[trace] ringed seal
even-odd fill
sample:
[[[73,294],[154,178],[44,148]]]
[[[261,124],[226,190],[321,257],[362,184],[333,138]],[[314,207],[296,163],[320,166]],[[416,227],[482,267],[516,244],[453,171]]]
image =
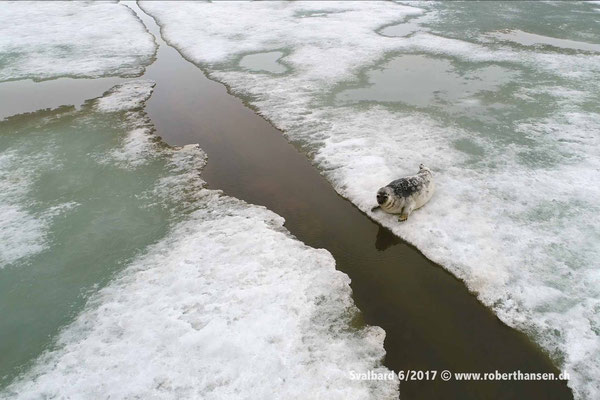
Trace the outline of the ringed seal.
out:
[[[377,199],[378,205],[372,208],[372,212],[380,208],[384,211],[390,214],[399,214],[399,221],[405,221],[414,210],[421,207],[428,202],[434,193],[435,187],[432,173],[430,169],[421,164],[419,167],[419,172],[415,175],[401,178],[393,181],[378,190],[377,195]]]

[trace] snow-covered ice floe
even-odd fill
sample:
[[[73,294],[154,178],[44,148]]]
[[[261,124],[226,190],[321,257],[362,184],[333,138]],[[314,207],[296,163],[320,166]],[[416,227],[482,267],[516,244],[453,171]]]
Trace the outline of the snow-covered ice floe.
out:
[[[54,156],[66,157],[70,152],[60,143],[64,130],[51,131],[63,117],[70,126],[99,120],[108,125],[89,135],[90,127],[64,145],[80,140],[90,164],[108,165],[114,198],[123,195],[123,201],[133,201],[145,210],[160,202],[172,215],[166,235],[147,247],[140,248],[136,257],[109,284],[91,296],[82,312],[60,334],[55,344],[0,393],[1,399],[76,398],[147,398],[260,399],[266,398],[393,399],[398,397],[398,380],[372,381],[351,380],[351,373],[391,372],[382,366],[384,331],[377,327],[355,325],[357,310],[352,301],[349,277],[335,269],[335,261],[326,250],[310,248],[291,236],[283,226],[284,219],[263,207],[251,205],[213,190],[205,189],[200,173],[206,161],[204,152],[195,144],[173,149],[160,142],[152,133],[152,125],[143,112],[142,104],[151,94],[154,82],[141,80],[118,85],[101,98],[88,102],[81,110],[68,109],[51,117],[49,111],[37,126],[49,125],[44,133]],[[143,180],[146,194],[129,195],[125,190],[131,171]],[[11,149],[32,151],[39,138],[28,142],[22,136],[9,142]],[[99,194],[92,192],[81,200],[82,208],[92,207]],[[107,128],[115,123],[127,137],[112,137]],[[61,159],[63,170],[71,164]]]
[[[112,75],[134,76],[142,73],[145,65],[150,63],[155,52],[156,46],[151,35],[146,32],[143,25],[128,7],[112,2],[16,2],[3,2],[0,11],[0,81],[29,78],[38,79],[48,79],[62,76],[79,77],[92,77]]]
[[[596,38],[582,19],[594,12],[582,9],[571,16],[562,4],[494,3],[477,5],[428,3],[408,3],[422,8],[383,2],[327,2],[183,3],[174,8],[170,3],[142,2],[141,7],[156,18],[167,41],[250,103],[294,141],[302,146],[340,194],[465,281],[469,288],[506,323],[525,332],[550,353],[557,365],[570,371],[570,385],[577,398],[598,398],[600,391],[600,223],[598,218],[600,193],[599,93],[600,54],[580,50],[591,49]],[[403,101],[401,89],[388,88],[399,100],[378,101],[374,98],[340,102],[341,94],[354,87],[373,88],[376,73],[403,74],[393,66],[403,53],[448,66],[434,74],[420,76],[418,66],[410,70],[420,79],[454,79],[457,83],[431,95],[431,101],[424,105]],[[415,172],[421,161],[434,169],[439,190],[429,204],[401,225],[392,216],[370,213],[377,188],[397,177]],[[583,28],[580,36],[552,47],[558,40],[544,39],[543,46],[519,44],[475,25],[480,22],[492,29],[508,28],[525,32],[528,26],[535,28],[541,12],[558,13],[553,16]],[[278,75],[238,65],[245,55],[276,51],[286,54],[279,60],[289,71]],[[424,29],[413,29],[401,37],[379,35],[380,28],[408,21],[422,21]],[[477,81],[492,75],[500,79],[477,90]],[[481,8],[487,10],[475,18],[462,17]],[[462,87],[475,88],[472,92],[449,93]],[[455,8],[460,11],[445,18]]]

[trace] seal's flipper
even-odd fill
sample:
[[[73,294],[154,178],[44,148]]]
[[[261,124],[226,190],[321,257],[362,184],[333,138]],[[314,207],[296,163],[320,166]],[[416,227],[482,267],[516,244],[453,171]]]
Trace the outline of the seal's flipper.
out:
[[[372,213],[373,212],[381,208],[380,207],[379,205],[376,206],[371,209]]]

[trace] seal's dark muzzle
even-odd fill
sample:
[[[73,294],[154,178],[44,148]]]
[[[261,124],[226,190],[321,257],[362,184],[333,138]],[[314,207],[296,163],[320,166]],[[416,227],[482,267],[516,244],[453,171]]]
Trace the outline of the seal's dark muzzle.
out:
[[[386,197],[387,196],[378,194],[377,197],[377,201],[379,205],[383,204],[385,202],[386,198]]]

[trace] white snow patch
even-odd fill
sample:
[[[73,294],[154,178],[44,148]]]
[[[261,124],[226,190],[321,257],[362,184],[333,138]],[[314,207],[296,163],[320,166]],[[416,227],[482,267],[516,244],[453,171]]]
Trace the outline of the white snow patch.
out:
[[[283,219],[266,210],[212,193],[205,193],[207,208],[196,212],[172,231],[170,235],[137,260],[112,284],[97,295],[82,315],[60,335],[58,351],[46,354],[28,374],[8,388],[8,398],[64,398],[75,397],[240,399],[270,398],[273,394],[286,399],[324,398],[331,399],[397,399],[397,381],[369,383],[351,380],[349,371],[386,370],[378,365],[384,354],[382,347],[384,332],[378,328],[349,329],[348,325],[355,310],[351,300],[348,276],[335,270],[334,261],[328,252],[307,247],[284,232]]]
[[[125,126],[134,128],[129,128],[127,134],[121,141],[121,145],[110,152],[110,157],[99,161],[112,163],[114,162],[126,168],[134,168],[147,163],[160,153],[157,143],[158,138],[153,134],[149,125],[145,119],[140,120],[140,116],[135,112],[125,114]],[[134,80],[117,85],[102,96],[94,101],[95,110],[105,113],[124,112],[140,109],[152,94],[156,82],[149,80]]]
[[[600,44],[589,43],[577,41],[561,39],[531,33],[519,30],[507,30],[509,31],[492,32],[487,35],[497,40],[506,41],[510,41],[527,46],[546,45],[562,48],[598,52],[600,51]]]
[[[145,66],[151,62],[156,46],[151,36],[129,8],[123,5],[109,2],[3,2],[0,8],[0,75],[0,81],[29,78],[38,79],[49,79],[61,76],[92,77],[111,75],[122,75],[131,76],[141,74]]]
[[[36,209],[35,205],[27,201],[27,193],[33,189],[33,175],[37,173],[36,167],[53,161],[44,156],[40,157],[30,157],[24,159],[15,151],[8,150],[0,154],[0,269],[31,256],[38,254],[48,247],[47,235],[52,218],[73,207],[75,203],[69,202],[42,210]]]
[[[156,82],[149,80],[135,80],[120,84],[111,89],[107,94],[97,100],[96,107],[100,112],[118,112],[142,107],[145,102],[148,98],[149,100]]]

